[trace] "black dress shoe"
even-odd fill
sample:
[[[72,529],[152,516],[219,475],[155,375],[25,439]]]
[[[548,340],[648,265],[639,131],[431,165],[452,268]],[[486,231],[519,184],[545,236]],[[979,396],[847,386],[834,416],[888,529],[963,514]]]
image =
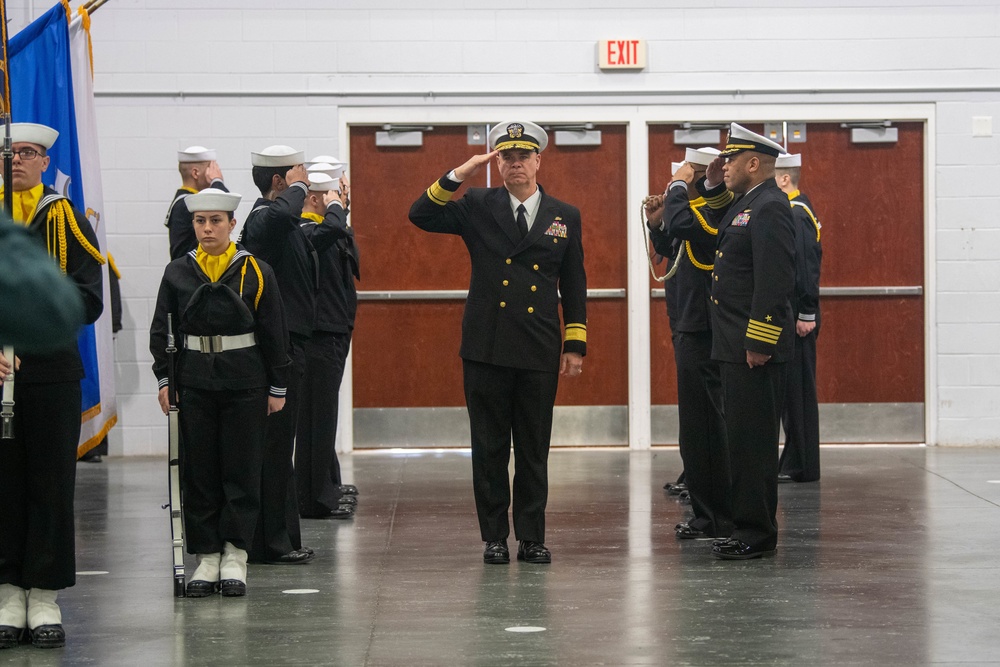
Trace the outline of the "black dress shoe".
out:
[[[713,546],[712,552],[715,557],[724,560],[746,560],[750,559],[775,556],[776,549],[763,549],[755,548],[737,539],[733,539],[726,543],[721,545]]]
[[[342,494],[347,495],[355,496],[359,495],[359,491],[356,485],[349,484],[344,485],[340,485],[339,489]]]
[[[712,541],[712,547],[721,546],[734,542],[732,537],[720,537]]]
[[[517,559],[530,563],[551,563],[551,553],[543,543],[525,540],[519,542],[517,555]]]
[[[509,551],[505,540],[500,540],[496,541],[487,541],[483,555],[483,559],[485,564],[507,564],[510,560]]]
[[[347,505],[356,506],[358,503],[357,496],[349,495],[345,494],[338,499],[338,504],[343,505]]]
[[[678,483],[668,483],[663,487],[669,495],[678,495],[685,491],[687,491],[688,487],[685,483]]]
[[[777,477],[777,481],[779,484],[784,483],[792,483],[796,481],[788,474],[784,473],[779,473]]]
[[[300,549],[289,552],[277,558],[265,560],[266,564],[303,564],[312,560],[314,556],[313,552],[300,548]]]
[[[678,494],[677,498],[679,503],[683,505],[691,505],[690,493],[687,489]]]
[[[208,597],[215,594],[219,589],[219,583],[202,580],[190,580],[185,587],[185,596],[195,598]]]
[[[223,597],[241,597],[247,595],[247,587],[245,582],[235,579],[225,579],[220,582],[220,592]]]
[[[714,536],[708,534],[707,532],[694,528],[687,522],[677,523],[675,527],[675,535],[678,539],[695,540],[712,539]]]
[[[352,519],[355,513],[354,506],[348,505],[339,505],[337,508],[316,513],[300,514],[300,518],[309,519]]]
[[[16,647],[21,640],[22,636],[25,632],[24,628],[16,628],[12,626],[0,625],[0,649]]]
[[[32,644],[38,648],[59,648],[65,646],[66,639],[64,630],[62,624],[52,624],[48,625],[41,625],[30,631]]]

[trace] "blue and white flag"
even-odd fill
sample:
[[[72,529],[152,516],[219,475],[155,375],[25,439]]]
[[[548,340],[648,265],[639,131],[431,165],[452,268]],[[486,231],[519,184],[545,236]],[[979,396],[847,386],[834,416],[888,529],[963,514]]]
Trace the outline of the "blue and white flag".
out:
[[[12,114],[14,121],[39,123],[50,126],[59,132],[58,140],[48,152],[51,161],[49,169],[43,175],[43,182],[68,197],[79,211],[85,212],[96,233],[102,251],[107,253],[99,157],[98,153],[89,42],[89,18],[81,14],[70,28],[68,3],[59,3],[9,40],[8,50],[10,59]],[[85,327],[80,336],[79,345],[86,375],[82,382],[82,429],[78,451],[81,455],[98,444],[117,421],[115,394],[108,265],[104,264],[104,312],[95,324]]]

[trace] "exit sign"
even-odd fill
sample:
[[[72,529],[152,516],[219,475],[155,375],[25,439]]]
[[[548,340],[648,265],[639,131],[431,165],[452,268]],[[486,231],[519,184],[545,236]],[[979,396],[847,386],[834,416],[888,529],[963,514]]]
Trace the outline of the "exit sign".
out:
[[[647,57],[645,40],[627,39],[623,40],[603,40],[598,43],[598,60],[599,68],[603,70],[612,69],[621,69],[640,70],[645,69]]]

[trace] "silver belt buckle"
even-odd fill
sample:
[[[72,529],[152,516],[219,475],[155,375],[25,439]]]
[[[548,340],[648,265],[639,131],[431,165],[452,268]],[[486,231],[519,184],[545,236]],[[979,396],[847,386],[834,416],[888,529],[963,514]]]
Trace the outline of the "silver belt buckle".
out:
[[[223,351],[222,335],[217,335],[215,336],[200,336],[200,351],[203,353],[214,353]]]

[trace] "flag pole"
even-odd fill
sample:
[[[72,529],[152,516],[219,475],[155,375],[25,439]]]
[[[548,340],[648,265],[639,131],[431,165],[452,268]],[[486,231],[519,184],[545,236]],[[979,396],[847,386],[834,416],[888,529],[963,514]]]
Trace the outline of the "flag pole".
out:
[[[5,0],[0,0],[0,48],[1,66],[3,78],[0,105],[4,128],[4,136],[2,153],[4,193],[3,198],[3,209],[13,220],[13,194],[12,171],[13,154],[11,132],[11,106],[6,5]],[[3,356],[8,359],[11,365],[11,371],[3,379],[2,397],[0,397],[0,439],[13,439],[14,399],[13,395],[15,355],[12,345],[2,345]]]

